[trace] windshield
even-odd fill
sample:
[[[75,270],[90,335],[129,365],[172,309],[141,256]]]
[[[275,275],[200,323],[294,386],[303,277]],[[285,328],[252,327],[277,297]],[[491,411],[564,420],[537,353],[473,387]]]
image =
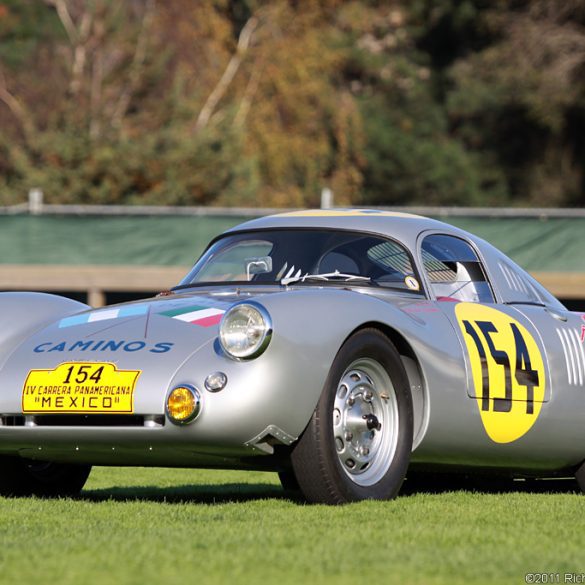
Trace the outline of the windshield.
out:
[[[229,283],[278,284],[343,282],[345,284],[385,286],[420,294],[419,281],[412,264],[410,256],[404,247],[396,241],[368,234],[347,231],[296,229],[281,229],[237,233],[220,238],[212,244],[181,283],[180,287],[208,284]]]

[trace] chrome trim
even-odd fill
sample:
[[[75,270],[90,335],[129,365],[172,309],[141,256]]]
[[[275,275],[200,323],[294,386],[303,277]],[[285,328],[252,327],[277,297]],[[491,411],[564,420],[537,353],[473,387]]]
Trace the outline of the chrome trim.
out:
[[[251,300],[246,300],[234,304],[222,317],[219,327],[219,333],[218,338],[220,347],[227,357],[236,361],[248,361],[259,357],[267,348],[271,341],[273,330],[272,320],[266,308],[258,302]],[[257,349],[249,355],[245,356],[235,356],[231,354],[223,344],[221,334],[222,329],[226,320],[232,312],[243,306],[248,306],[253,308],[259,312],[265,323],[263,340]]]
[[[585,352],[583,345],[580,341],[579,335],[574,329],[555,329],[560,340],[564,353],[568,384],[572,386],[583,386],[585,379]]]
[[[207,391],[214,393],[222,390],[226,387],[228,380],[227,376],[224,372],[216,371],[211,373],[205,378],[204,385]],[[221,382],[219,386],[213,385],[211,383],[211,378],[216,377],[221,379]]]

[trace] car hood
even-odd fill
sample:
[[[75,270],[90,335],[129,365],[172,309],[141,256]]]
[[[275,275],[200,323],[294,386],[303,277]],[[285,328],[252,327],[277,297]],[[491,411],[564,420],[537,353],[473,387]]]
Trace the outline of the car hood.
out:
[[[136,373],[134,412],[138,414],[155,414],[164,412],[164,401],[170,385],[176,383],[203,383],[204,377],[215,370],[234,367],[234,361],[225,362],[217,343],[219,323],[224,313],[236,303],[251,300],[265,304],[280,331],[298,332],[298,320],[291,315],[291,296],[295,297],[294,307],[298,312],[304,307],[313,307],[313,311],[322,312],[322,305],[314,303],[315,295],[328,306],[337,308],[330,313],[346,312],[351,306],[358,321],[370,320],[380,306],[369,290],[330,288],[326,292],[312,287],[272,287],[218,288],[212,290],[182,293],[66,315],[36,331],[6,355],[0,357],[0,414],[22,413],[23,390],[34,382],[26,382],[33,371],[32,378],[48,376],[51,382],[42,381],[43,389],[49,384],[63,384],[71,362],[79,369],[80,363],[109,364],[108,370],[124,371],[124,377]],[[390,292],[378,291],[376,296],[384,295],[384,302],[399,305],[413,301]],[[340,343],[346,334],[344,324],[340,324],[338,338]],[[370,299],[368,303],[355,303],[355,294]],[[280,335],[283,344],[292,343],[286,336]],[[335,352],[336,342],[331,345],[330,351]],[[415,316],[404,313],[412,320]]]
[[[137,395],[158,395],[158,403],[166,392],[170,380],[192,355],[208,344],[212,349],[217,338],[219,322],[223,314],[236,302],[251,298],[251,296],[232,293],[206,293],[173,295],[86,311],[63,317],[31,335],[7,357],[0,371],[0,413],[19,412],[22,390],[30,370],[51,370],[66,362],[105,362],[114,364],[119,369],[135,370],[141,372],[137,384]]]

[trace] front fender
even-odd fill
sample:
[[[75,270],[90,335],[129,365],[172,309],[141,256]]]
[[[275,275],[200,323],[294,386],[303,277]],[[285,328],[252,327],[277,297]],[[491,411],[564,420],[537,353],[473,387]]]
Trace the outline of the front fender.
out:
[[[264,435],[271,435],[282,442],[289,443],[298,438],[308,423],[318,401],[333,361],[340,348],[351,333],[367,323],[378,323],[390,326],[400,332],[416,346],[421,338],[428,338],[429,323],[408,313],[404,308],[420,303],[419,299],[401,299],[391,302],[351,290],[312,290],[291,291],[255,297],[255,301],[263,304],[270,314],[273,322],[272,342],[261,356],[251,361],[236,361],[223,354],[216,340],[199,349],[177,372],[171,385],[193,383],[203,392],[203,408],[200,416],[190,427],[194,440],[211,443],[248,444],[259,443]],[[204,390],[204,378],[215,370],[227,374],[228,382],[224,390],[213,394]]]
[[[0,318],[2,325],[0,329],[0,367],[4,365],[8,357],[17,346],[27,337],[56,319],[86,310],[90,306],[67,298],[49,294],[29,292],[5,292],[0,294]]]

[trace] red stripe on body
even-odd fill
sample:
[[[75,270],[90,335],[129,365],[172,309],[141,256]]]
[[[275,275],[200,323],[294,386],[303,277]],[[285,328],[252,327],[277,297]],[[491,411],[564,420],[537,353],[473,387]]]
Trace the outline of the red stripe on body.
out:
[[[197,325],[205,327],[209,327],[218,324],[221,320],[223,313],[221,314],[215,315],[201,319],[191,321],[191,323]]]

